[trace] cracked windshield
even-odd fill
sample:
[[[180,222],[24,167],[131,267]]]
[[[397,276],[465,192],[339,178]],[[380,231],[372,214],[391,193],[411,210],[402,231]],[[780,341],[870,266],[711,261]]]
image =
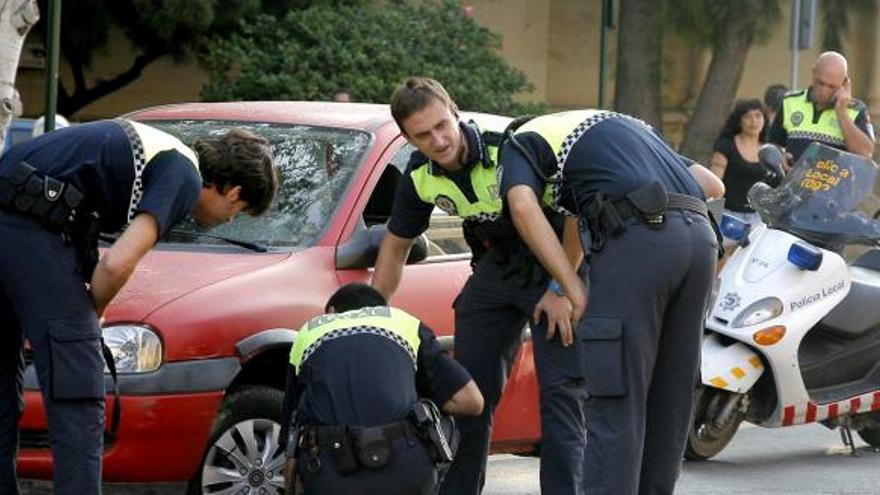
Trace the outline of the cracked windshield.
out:
[[[199,228],[191,218],[181,224],[162,241],[179,243],[222,244],[219,240],[182,233],[182,231],[194,233],[207,232],[212,235],[270,246],[306,247],[315,243],[331,219],[338,203],[371,143],[371,135],[360,131],[297,125],[285,125],[245,122],[241,123],[222,121],[188,121],[162,122],[150,121],[151,125],[173,134],[189,145],[196,137],[220,135],[233,127],[242,127],[267,138],[272,145],[279,177],[279,189],[273,207],[265,214],[256,218],[243,214],[230,222],[206,231]]]

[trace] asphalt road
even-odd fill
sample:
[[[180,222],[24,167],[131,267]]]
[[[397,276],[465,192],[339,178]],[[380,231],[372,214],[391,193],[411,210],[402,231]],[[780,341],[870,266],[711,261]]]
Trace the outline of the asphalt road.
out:
[[[685,462],[676,495],[750,495],[763,494],[786,495],[880,495],[880,454],[856,437],[858,457],[852,457],[842,444],[838,433],[816,424],[789,428],[770,430],[747,426],[740,430],[730,446],[715,458],[706,462]],[[530,495],[539,493],[538,471],[539,459],[504,455],[490,457],[485,495]],[[106,484],[104,495],[176,495],[184,492],[185,487],[181,485],[128,485]],[[26,482],[23,493],[31,495],[51,493],[45,483]]]
[[[880,495],[880,454],[856,437],[858,457],[849,456],[849,449],[844,449],[838,433],[816,424],[796,427],[770,430],[749,426],[740,430],[730,445],[715,458],[705,462],[685,462],[676,490],[676,495],[752,495],[763,494],[786,495]],[[505,455],[492,457],[487,475],[486,495],[523,495],[539,493],[538,460]]]

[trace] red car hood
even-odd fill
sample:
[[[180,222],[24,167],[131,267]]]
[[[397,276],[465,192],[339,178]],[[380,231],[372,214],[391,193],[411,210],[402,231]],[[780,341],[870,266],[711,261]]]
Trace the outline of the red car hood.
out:
[[[161,307],[197,289],[241,274],[248,273],[279,262],[290,256],[290,253],[265,254],[245,253],[216,253],[164,250],[153,250],[139,263],[133,275],[113,301],[106,314],[106,321],[143,321],[150,314]]]

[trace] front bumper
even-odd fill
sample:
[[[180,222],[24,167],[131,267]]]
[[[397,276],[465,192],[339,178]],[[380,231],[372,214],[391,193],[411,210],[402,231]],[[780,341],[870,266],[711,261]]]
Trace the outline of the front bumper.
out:
[[[114,402],[112,394],[106,395],[105,442],[103,461],[103,480],[108,481],[140,481],[147,482],[188,480],[194,474],[200,463],[217,412],[227,387],[240,368],[237,358],[224,358],[168,363],[151,373],[119,376],[121,419],[115,437],[108,436]],[[17,466],[21,477],[51,479],[52,463],[48,440],[46,415],[33,366],[29,366],[25,373],[25,413],[20,424],[21,439]],[[112,381],[108,376],[106,381],[107,391],[113,390]]]

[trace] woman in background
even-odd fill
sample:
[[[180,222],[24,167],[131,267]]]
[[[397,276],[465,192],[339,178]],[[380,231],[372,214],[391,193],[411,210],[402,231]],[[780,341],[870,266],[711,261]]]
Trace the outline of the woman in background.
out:
[[[711,169],[724,183],[726,191],[725,198],[725,212],[753,225],[760,219],[748,203],[747,192],[757,182],[766,180],[766,169],[759,164],[758,151],[765,141],[766,123],[762,102],[757,99],[737,100],[715,144],[711,162]],[[769,184],[773,186],[778,185],[778,179]]]

